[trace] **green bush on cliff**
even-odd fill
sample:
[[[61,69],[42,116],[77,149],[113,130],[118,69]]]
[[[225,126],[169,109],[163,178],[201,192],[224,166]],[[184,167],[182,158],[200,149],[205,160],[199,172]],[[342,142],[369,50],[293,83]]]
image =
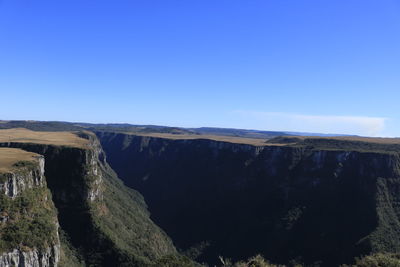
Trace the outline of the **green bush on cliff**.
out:
[[[148,267],[199,267],[202,265],[193,262],[192,260],[184,256],[176,255],[170,255],[163,257],[150,266]]]
[[[19,169],[23,167],[28,168],[32,168],[36,166],[36,163],[35,163],[31,161],[19,161],[14,164],[13,163],[13,167],[19,168]]]
[[[94,230],[97,236],[101,237],[100,244],[106,247],[111,246],[109,251],[113,250],[118,255],[116,261],[118,266],[163,266],[167,267],[178,266],[195,266],[191,260],[178,254],[171,241],[166,234],[151,221],[150,216],[142,196],[135,191],[124,186],[122,182],[118,180],[115,174],[111,169],[106,167],[102,170],[103,176],[103,199],[92,202],[90,206],[90,212],[95,224]],[[104,254],[98,255],[94,253],[90,256],[93,261],[103,262]]]
[[[356,258],[355,260],[355,264],[351,265],[341,265],[341,267],[394,267],[399,267],[400,265],[400,254],[386,253],[378,253],[366,256],[365,256],[361,258]]]
[[[257,256],[252,257],[245,261],[240,261],[236,263],[232,263],[229,259],[225,259],[221,257],[220,258],[221,263],[223,267],[284,267],[284,265],[279,265],[273,264],[266,260],[263,256],[259,255],[255,255]],[[293,264],[294,267],[300,267],[303,265],[297,264]]]
[[[82,257],[77,250],[77,249],[72,246],[68,237],[64,231],[60,228],[59,231],[61,249],[61,253],[60,258],[59,267],[85,267],[85,265],[84,261]]]
[[[307,138],[300,142],[295,145],[300,147],[305,146],[310,148],[332,150],[343,150],[350,151],[369,152],[384,153],[388,154],[398,152],[400,152],[400,145],[396,144],[378,143],[378,141],[374,142],[363,141],[347,140],[333,139],[321,138],[315,137],[317,138]]]
[[[43,188],[28,189],[21,193],[14,199],[2,194],[0,196],[0,212],[5,221],[0,226],[0,252],[5,252],[17,248],[25,249],[28,248],[42,248],[47,247],[53,244],[55,240],[57,232],[57,228],[55,224],[56,212],[51,202],[51,195],[48,189]]]

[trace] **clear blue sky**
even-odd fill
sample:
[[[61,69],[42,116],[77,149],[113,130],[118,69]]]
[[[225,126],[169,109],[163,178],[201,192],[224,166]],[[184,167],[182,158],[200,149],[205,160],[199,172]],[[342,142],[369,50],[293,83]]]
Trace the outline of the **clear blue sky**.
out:
[[[387,136],[400,136],[400,1],[376,0],[170,0],[0,0],[0,88],[1,92],[0,119],[60,120],[94,122],[121,122],[193,127],[211,126],[277,130],[341,133]]]

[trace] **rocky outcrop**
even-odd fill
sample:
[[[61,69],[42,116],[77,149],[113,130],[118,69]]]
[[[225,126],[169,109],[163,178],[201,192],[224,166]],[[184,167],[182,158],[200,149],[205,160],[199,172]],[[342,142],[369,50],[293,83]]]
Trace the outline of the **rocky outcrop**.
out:
[[[19,250],[16,249],[11,252],[0,255],[0,267],[17,267],[15,266],[22,267],[57,267],[60,259],[60,245],[56,245],[43,251],[38,251],[37,249],[26,251]]]
[[[89,135],[87,137],[90,141],[89,145],[91,148],[87,153],[86,161],[85,163],[87,167],[87,172],[86,174],[89,178],[90,176],[87,194],[86,198],[90,201],[93,201],[97,199],[101,200],[103,199],[102,190],[103,192],[102,183],[103,179],[102,175],[102,171],[100,169],[100,165],[105,164],[104,153],[98,140],[98,139]]]
[[[46,179],[44,175],[45,169],[45,160],[43,156],[36,156],[35,161],[23,162],[19,162],[11,169],[7,172],[2,174],[0,188],[2,194],[1,201],[4,205],[0,207],[1,215],[0,236],[7,237],[6,241],[2,242],[2,250],[7,252],[0,253],[0,267],[9,267],[13,266],[24,267],[57,267],[60,257],[60,242],[58,234],[58,223],[56,215],[54,211],[54,204],[48,194]],[[23,229],[26,225],[30,225],[28,230]],[[22,233],[13,233],[17,229]],[[40,245],[40,248],[36,248],[35,245]],[[30,239],[41,239],[33,241]],[[46,230],[41,229],[46,226]],[[13,244],[18,245],[13,248]],[[32,231],[32,233],[28,232],[23,231]]]
[[[12,198],[16,198],[17,194],[27,189],[35,187],[42,187],[46,185],[44,175],[44,156],[37,156],[37,164],[33,164],[26,167],[21,167],[16,169],[12,172],[2,174],[2,178],[3,182],[0,182],[0,192],[2,191],[4,194]]]
[[[43,155],[47,163],[45,169],[48,177],[50,172],[51,178],[47,177],[47,183],[52,191],[53,197],[56,202],[66,202],[64,203],[79,202],[84,203],[88,200],[93,201],[97,199],[102,200],[102,173],[99,169],[102,162],[102,149],[96,137],[87,134],[83,135],[91,141],[87,148],[65,147],[41,144],[17,143],[12,142],[4,143],[0,143],[0,147],[6,147],[19,148],[39,154]],[[12,179],[10,174],[10,180],[4,188],[15,188],[14,183],[23,185],[26,182],[19,179]],[[30,186],[31,181],[27,181],[27,186]],[[43,180],[37,179],[38,183]],[[32,178],[40,177],[37,175]],[[8,189],[7,192],[13,193]]]

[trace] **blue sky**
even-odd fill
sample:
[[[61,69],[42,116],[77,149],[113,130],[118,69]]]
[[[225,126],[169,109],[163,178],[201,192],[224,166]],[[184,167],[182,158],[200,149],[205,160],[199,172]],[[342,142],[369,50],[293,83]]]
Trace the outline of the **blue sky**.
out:
[[[377,136],[400,136],[400,1],[384,0],[241,0],[109,0],[0,0],[0,88],[1,92],[0,119],[60,120],[94,122],[121,122],[191,127],[210,126],[270,130],[280,130],[355,134]]]

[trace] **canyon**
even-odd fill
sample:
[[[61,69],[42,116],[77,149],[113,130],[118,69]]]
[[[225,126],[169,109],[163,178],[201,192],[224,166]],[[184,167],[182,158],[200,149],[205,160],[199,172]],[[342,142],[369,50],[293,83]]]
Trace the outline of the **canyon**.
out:
[[[342,264],[354,264],[355,258],[378,253],[397,254],[400,249],[400,191],[400,143],[398,139],[377,139],[354,137],[310,137],[273,135],[268,138],[250,138],[246,136],[209,135],[174,129],[126,131],[114,127],[61,124],[45,124],[25,123],[28,129],[10,127],[0,131],[0,237],[0,266],[228,266],[222,259],[242,261],[259,254],[274,263],[290,266],[338,266]]]

